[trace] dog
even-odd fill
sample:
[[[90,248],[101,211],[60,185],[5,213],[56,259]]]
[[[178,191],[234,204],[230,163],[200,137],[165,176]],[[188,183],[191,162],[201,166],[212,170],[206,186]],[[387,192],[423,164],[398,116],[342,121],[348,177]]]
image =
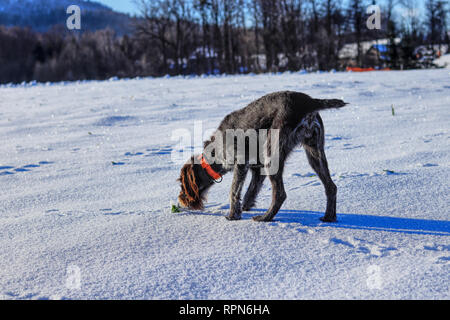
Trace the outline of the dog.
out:
[[[265,214],[253,217],[254,221],[272,221],[286,199],[286,194],[283,181],[283,171],[286,159],[295,147],[300,144],[304,147],[309,163],[324,185],[327,199],[326,213],[320,220],[327,222],[336,222],[336,202],[337,188],[330,176],[328,165],[324,150],[325,136],[324,125],[318,111],[327,109],[344,107],[347,103],[337,99],[314,99],[303,93],[287,91],[269,94],[251,103],[244,108],[231,113],[224,118],[216,131],[221,139],[228,130],[256,130],[259,137],[268,132],[277,132],[277,136],[268,135],[263,145],[258,147],[258,156],[262,150],[264,154],[256,160],[249,155],[250,146],[248,136],[245,142],[245,154],[235,154],[231,160],[224,156],[227,147],[222,148],[223,143],[217,147],[214,143],[218,142],[216,134],[204,143],[204,151],[202,155],[194,156],[183,166],[178,180],[181,184],[181,190],[177,200],[182,207],[194,210],[201,210],[208,190],[228,172],[233,171],[233,180],[230,195],[230,209],[227,220],[240,220],[243,211],[248,211],[255,205],[258,194],[266,177],[270,180],[272,188],[272,202]],[[251,171],[252,178],[241,205],[241,194],[248,171]],[[273,163],[276,157],[278,161],[278,168],[275,172],[267,173],[268,169]],[[236,139],[232,138],[231,147],[236,149]],[[236,161],[240,157],[241,161]]]

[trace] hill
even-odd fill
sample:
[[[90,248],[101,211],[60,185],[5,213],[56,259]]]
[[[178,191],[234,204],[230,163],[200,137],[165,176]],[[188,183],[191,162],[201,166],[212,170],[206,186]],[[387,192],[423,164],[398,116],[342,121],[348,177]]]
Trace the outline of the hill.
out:
[[[94,31],[107,28],[114,30],[119,35],[128,34],[131,30],[130,26],[131,18],[128,14],[119,13],[104,5],[94,1],[74,0],[0,0],[0,25],[12,26],[29,27],[35,31],[44,32],[58,25],[65,25],[68,16],[65,10],[71,5],[77,5],[81,8],[82,26],[81,32],[90,31]]]

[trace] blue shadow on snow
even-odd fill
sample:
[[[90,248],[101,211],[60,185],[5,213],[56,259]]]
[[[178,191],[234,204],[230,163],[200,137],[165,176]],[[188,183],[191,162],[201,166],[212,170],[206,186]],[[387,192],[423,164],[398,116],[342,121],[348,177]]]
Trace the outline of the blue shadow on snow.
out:
[[[429,235],[450,236],[450,221],[438,220],[431,220],[393,217],[368,215],[341,213],[337,214],[338,223],[324,223],[318,219],[324,215],[324,212],[313,211],[295,210],[281,209],[273,221],[283,223],[300,223],[305,226],[316,227],[329,227],[351,229],[382,231],[394,232],[412,234]],[[267,209],[252,209],[250,213],[257,212],[259,214]],[[245,212],[243,216],[245,217]]]

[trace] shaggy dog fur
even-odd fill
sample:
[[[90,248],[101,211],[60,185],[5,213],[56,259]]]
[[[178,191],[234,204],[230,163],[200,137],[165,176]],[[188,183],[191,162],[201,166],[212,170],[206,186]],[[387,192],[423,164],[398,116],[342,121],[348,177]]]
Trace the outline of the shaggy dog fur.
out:
[[[278,129],[279,135],[277,150],[271,150],[270,135],[264,145],[266,158],[252,165],[248,158],[248,150],[246,149],[246,159],[244,164],[240,164],[236,161],[230,163],[229,159],[215,159],[214,163],[208,161],[214,171],[222,175],[230,171],[234,172],[233,181],[230,196],[230,210],[227,220],[240,220],[242,211],[248,211],[253,207],[266,175],[261,174],[261,169],[269,167],[272,153],[278,151],[279,165],[277,172],[268,176],[272,186],[272,203],[264,215],[254,217],[254,221],[271,221],[279,210],[286,198],[282,176],[286,158],[297,145],[301,144],[305,149],[308,161],[324,185],[327,198],[327,205],[325,216],[320,220],[328,222],[336,222],[336,200],[337,188],[331,179],[324,150],[324,126],[318,111],[331,108],[341,108],[347,104],[343,101],[335,99],[330,100],[314,99],[303,93],[286,91],[269,94],[251,103],[246,107],[230,114],[225,117],[217,130],[225,135],[227,129],[241,129],[245,131],[249,129]],[[179,180],[181,184],[181,191],[178,198],[180,204],[184,207],[196,210],[202,209],[206,193],[215,182],[202,166],[194,161],[193,157],[182,167]],[[241,206],[241,192],[249,169],[253,175]],[[213,142],[214,137],[204,143],[205,149]],[[203,156],[208,160],[205,151]]]

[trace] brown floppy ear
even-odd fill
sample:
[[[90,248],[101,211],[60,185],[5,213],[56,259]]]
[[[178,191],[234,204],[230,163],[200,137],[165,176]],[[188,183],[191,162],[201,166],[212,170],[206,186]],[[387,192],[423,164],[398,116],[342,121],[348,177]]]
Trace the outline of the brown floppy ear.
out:
[[[180,192],[179,199],[180,203],[184,206],[197,210],[203,209],[203,201],[199,193],[199,189],[196,182],[196,179],[192,163],[188,163],[183,166],[181,170],[181,174],[179,180],[181,184],[182,191]]]

